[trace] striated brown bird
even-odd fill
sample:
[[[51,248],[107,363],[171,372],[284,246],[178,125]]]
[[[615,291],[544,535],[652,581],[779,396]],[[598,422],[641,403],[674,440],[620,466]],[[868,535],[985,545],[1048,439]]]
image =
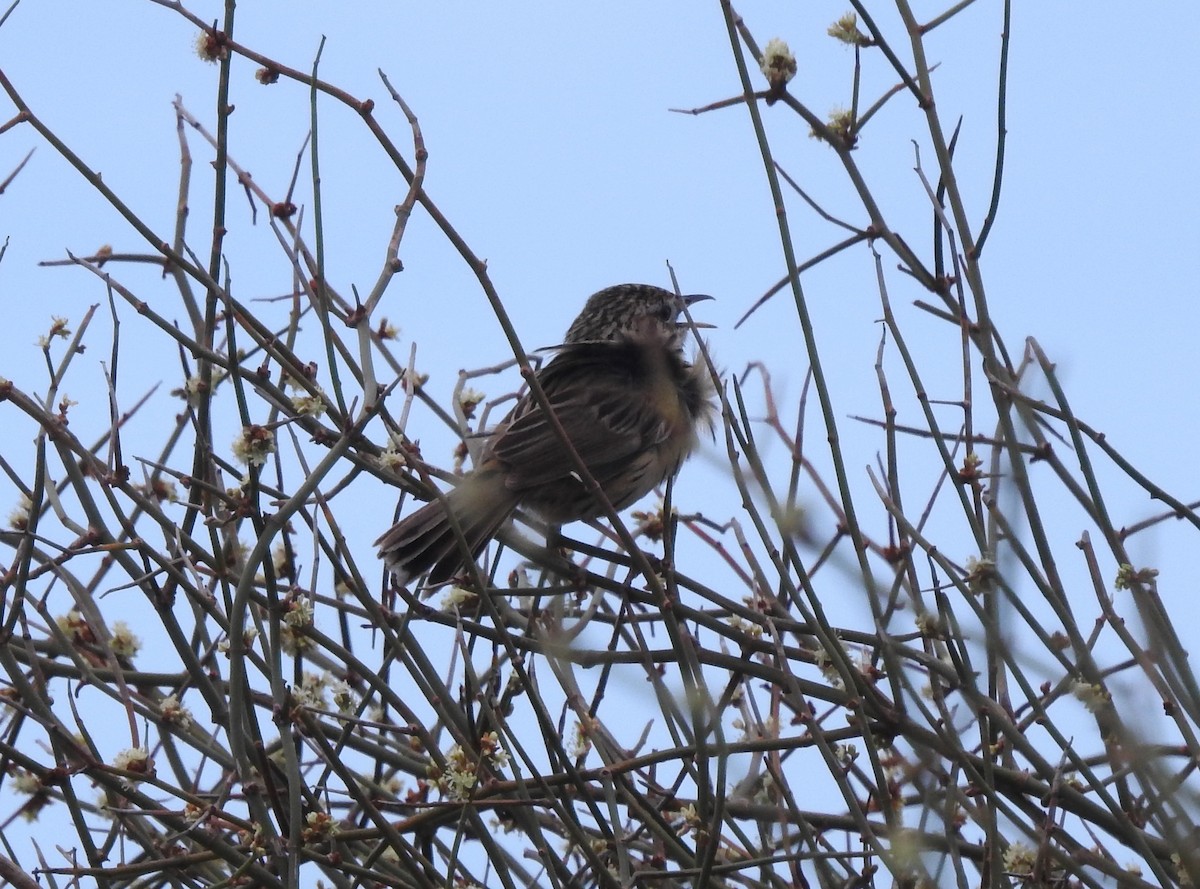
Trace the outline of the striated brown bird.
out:
[[[706,368],[685,358],[683,308],[711,296],[682,296],[652,285],[622,284],[592,294],[553,357],[537,374],[538,383],[573,447],[615,510],[631,504],[675,474],[696,445],[698,428],[713,425],[713,388]],[[428,572],[429,585],[445,582],[464,570],[468,555],[474,560],[517,507],[532,511],[552,525],[596,517],[605,512],[578,477],[573,459],[537,401],[527,393],[491,434],[482,449],[476,468],[441,500],[429,502],[394,525],[376,541],[380,556],[402,585]],[[465,549],[446,513],[452,512],[466,544]]]

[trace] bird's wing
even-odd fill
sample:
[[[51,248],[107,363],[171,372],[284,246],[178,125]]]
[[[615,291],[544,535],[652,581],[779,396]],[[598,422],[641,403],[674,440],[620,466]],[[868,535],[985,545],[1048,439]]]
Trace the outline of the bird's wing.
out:
[[[630,461],[664,440],[671,433],[653,399],[653,392],[639,378],[639,369],[630,356],[614,353],[615,346],[574,347],[562,352],[539,374],[539,381],[556,416],[580,457],[602,486],[606,478],[622,471]],[[575,467],[548,418],[529,395],[511,416],[507,428],[489,443],[491,454],[505,463],[509,473],[509,488],[521,489],[538,486],[573,475]]]

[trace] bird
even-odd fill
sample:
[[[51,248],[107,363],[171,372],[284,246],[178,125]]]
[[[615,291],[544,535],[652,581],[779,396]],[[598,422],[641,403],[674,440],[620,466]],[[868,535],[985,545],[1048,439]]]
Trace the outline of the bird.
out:
[[[624,509],[673,476],[696,447],[700,429],[713,430],[715,390],[706,364],[684,356],[684,338],[688,325],[684,309],[711,296],[700,294],[679,296],[655,285],[628,283],[604,288],[591,296],[535,377],[564,434],[613,509]],[[429,502],[395,524],[374,542],[388,570],[401,587],[426,574],[426,589],[443,584],[465,572],[516,509],[528,510],[552,526],[606,515],[605,505],[590,494],[558,432],[532,393],[526,392],[485,441],[475,468],[442,497]]]

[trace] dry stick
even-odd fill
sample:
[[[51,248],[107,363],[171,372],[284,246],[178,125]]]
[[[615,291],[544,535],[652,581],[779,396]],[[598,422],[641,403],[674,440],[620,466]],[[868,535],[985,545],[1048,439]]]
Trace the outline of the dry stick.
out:
[[[828,436],[842,506],[846,511],[846,528],[853,541],[860,572],[872,610],[876,609],[875,586],[854,506],[840,445],[826,378],[822,369],[809,314],[796,276],[791,237],[766,135],[756,103],[747,103],[754,126],[775,205],[785,257],[812,370],[812,375]],[[743,28],[735,28],[733,10],[727,0],[722,2],[728,34],[745,95],[750,96],[749,74],[738,43],[738,30],[751,48],[752,44]],[[848,153],[847,146],[842,145],[838,152],[847,173],[856,184],[874,225],[881,232],[888,232]],[[790,100],[785,91],[783,98],[833,144],[838,142],[823,124],[796,102]],[[849,687],[860,682],[853,668],[834,650],[829,651]],[[868,753],[880,786],[885,786],[882,767],[876,755],[874,744],[868,743]],[[809,607],[820,616],[821,607],[802,571],[800,578],[810,599]],[[878,853],[889,859],[891,854],[872,836],[866,827],[864,833]],[[893,240],[902,257],[911,253],[902,242]],[[913,262],[912,269],[918,269],[919,265]]]
[[[0,181],[0,195],[4,194],[8,187],[27,164],[36,149],[31,149],[7,177]],[[7,128],[7,124],[5,127],[0,127],[0,134]],[[11,123],[17,123],[15,119]]]
[[[399,248],[413,210],[423,189],[428,156],[418,119],[405,101],[392,86],[385,73],[380,69],[378,74],[393,100],[401,109],[412,130],[415,166],[405,198],[396,208],[397,221],[389,244],[384,265],[376,282],[369,294],[363,308],[365,314],[368,318],[373,314],[394,274],[402,269],[399,257]]]
[[[547,412],[551,422],[588,491],[603,507],[606,503],[603,493],[562,432],[561,426],[548,410],[544,395],[529,366],[515,330],[487,273],[485,263],[478,258],[433,202],[422,187],[417,193],[418,201],[452,244],[475,275],[511,347],[534,398],[542,410]],[[374,104],[371,100],[359,101],[352,98],[349,94],[318,79],[282,65],[222,35],[222,46],[230,52],[242,55],[280,74],[331,96],[357,111],[404,178],[411,183],[416,175],[373,117]],[[661,585],[648,561],[644,557],[622,522],[609,505],[605,511],[639,571],[661,595]],[[170,8],[204,30],[207,24],[174,0],[152,0],[157,4]],[[0,87],[6,87],[5,81],[0,80]]]
[[[180,175],[177,196],[175,224],[172,246],[176,255],[183,255],[186,251],[186,227],[189,216],[189,200],[192,166],[192,157],[185,130],[181,104],[182,98],[177,94],[172,104],[175,111],[177,137],[180,155]],[[192,337],[198,342],[203,336],[203,315],[191,287],[189,277],[182,267],[164,260],[164,272],[172,274],[192,326]]]
[[[333,397],[337,399],[339,413],[343,416],[348,416],[341,383],[334,342],[343,347],[341,341],[334,336],[331,328],[328,308],[329,304],[325,258],[324,217],[321,191],[319,120],[317,104],[317,91],[314,86],[310,91],[310,135],[311,184],[314,210],[313,217],[316,262],[314,288],[316,314],[321,328],[326,353],[327,371],[330,375]],[[326,38],[322,36],[312,64],[312,78],[315,83]]]
[[[1011,21],[1011,0],[1004,0],[1004,7],[997,92],[997,130],[996,157],[991,200],[975,246],[975,257],[980,256],[998,212],[1003,176],[1007,132],[1006,123],[1006,106],[1009,48]],[[964,0],[942,18],[925,27],[928,31],[973,0]]]
[[[810,592],[809,602],[814,608],[814,614],[805,613],[805,617],[816,634],[828,656],[842,674],[856,677],[845,683],[851,688],[860,679],[852,667],[845,663],[844,652],[821,614],[815,611],[816,596],[811,595],[811,582],[808,574],[795,557],[793,548],[785,539],[785,549],[789,550],[789,560],[798,573],[800,581]],[[725,425],[728,446],[730,450],[731,463],[735,468],[738,464],[734,456],[734,436],[740,433],[739,427],[730,419],[728,404],[725,403],[723,410],[727,417]],[[742,440],[740,447],[750,457],[757,479],[765,492],[770,492],[765,475],[758,464],[756,451]],[[793,693],[802,693],[793,677],[785,668],[778,681],[786,683]],[[771,553],[778,576],[782,580],[788,577],[780,558],[772,549]],[[759,518],[756,512],[752,512],[763,540],[770,545],[770,537],[764,523]],[[858,721],[862,727],[864,740],[868,737],[869,723],[863,712]],[[741,474],[737,471],[735,478],[743,492],[744,503],[750,504]],[[875,836],[870,826],[863,820],[858,823],[863,836]],[[798,607],[805,607],[792,588],[790,598]],[[827,764],[834,759],[827,742],[824,749]],[[798,716],[805,717],[809,714],[805,707],[798,707]],[[816,738],[821,738],[814,723],[811,727]],[[853,800],[853,794],[845,793],[848,802]],[[777,513],[777,508],[772,502],[772,514]]]
[[[875,584],[862,533],[856,514],[848,476],[842,455],[828,382],[821,364],[812,323],[796,272],[796,260],[782,197],[762,119],[756,103],[747,103],[775,206],[781,241],[799,319],[827,434],[841,503],[846,512],[846,530],[853,544],[861,578],[866,589],[868,601],[875,610]],[[739,32],[753,50],[753,45],[728,1],[721,0],[732,52],[746,96],[752,92],[746,63],[739,45]],[[853,668],[835,653],[830,651],[849,688],[858,682]],[[810,600],[808,605],[823,623],[822,610],[811,586],[801,573],[801,581]],[[882,771],[873,750],[868,749],[879,781],[883,786]],[[877,843],[871,843],[881,854],[888,855],[887,851]],[[843,160],[849,173],[853,170],[853,165],[847,158]],[[820,121],[815,121],[816,127],[823,127]]]
[[[243,631],[249,584],[253,578],[253,566],[260,563],[261,557],[246,560],[244,572],[235,589],[229,615],[233,631],[229,640],[229,741],[239,777],[243,783],[255,781],[256,763],[249,745],[257,735],[257,726],[253,724],[245,662],[246,645]],[[228,167],[228,121],[231,110],[229,91],[232,56],[226,51],[219,59],[215,172],[213,195],[213,233],[207,270],[209,284],[206,294],[201,343],[209,350],[213,350],[218,305],[225,290],[217,285],[222,265]],[[212,449],[211,399],[213,362],[200,357],[198,369],[203,390],[197,409],[197,440],[193,476],[208,482],[215,481],[209,455]],[[260,793],[246,794],[249,809],[267,837],[277,836],[277,828]],[[225,0],[223,30],[211,29],[213,39],[224,41],[234,33],[234,0]],[[207,506],[194,490],[189,498],[187,521],[192,522]],[[295,877],[299,862],[292,855],[285,865],[291,877]],[[249,424],[243,397],[239,397],[244,426]],[[236,354],[230,341],[231,365],[236,363]],[[263,546],[261,536],[255,554]],[[230,331],[233,326],[232,316],[228,322]]]
[[[934,106],[928,67],[925,62],[924,49],[908,4],[902,0],[898,0],[897,5],[908,28],[922,94],[929,98],[925,106],[927,122],[954,219],[953,229],[961,240],[966,256],[966,274],[975,302],[976,315],[983,334],[978,343],[985,360],[985,369],[998,381],[1005,382],[1011,377],[998,361],[993,345],[993,333],[976,257],[976,245],[970,233],[946,144]],[[1061,588],[1048,540],[1040,519],[1020,452],[1014,446],[1009,453],[1016,489],[1022,500],[1041,560],[1055,588]],[[1015,443],[1017,438],[1011,416],[1012,402],[997,397],[996,403],[1002,434],[998,436],[1002,441]],[[993,858],[993,866],[998,866],[999,861]]]
[[[222,289],[219,283],[222,266],[228,168],[228,118],[232,110],[229,100],[231,57],[226,53],[219,61],[217,96],[217,124],[212,216],[213,224],[208,262],[205,267],[206,287],[202,325],[197,338],[208,353],[215,349],[216,315]],[[197,439],[193,457],[192,476],[208,484],[215,484],[217,480],[209,455],[214,450],[212,420],[213,362],[202,355],[196,357],[201,389],[197,400],[195,430]],[[230,709],[233,751],[239,760],[239,773],[249,781],[252,768],[247,757],[239,754],[243,740],[239,720],[244,704],[241,690],[235,687]],[[199,489],[190,489],[183,526],[190,529],[210,508]],[[232,673],[235,682],[242,667],[241,634],[235,632],[236,641],[231,651]],[[233,30],[233,0],[225,0],[225,29],[219,33],[214,25],[210,30],[214,39]],[[249,803],[256,816],[265,819],[267,814],[260,806],[256,794]],[[244,417],[243,426],[250,420]],[[270,824],[263,827],[270,832]]]
[[[816,255],[797,266],[796,271],[797,276],[834,256],[848,248],[869,239],[870,235],[864,232],[855,234]],[[787,286],[791,282],[791,277],[785,276],[752,304],[734,324],[735,330],[773,296]]]
[[[1200,749],[1200,745],[1191,726],[1185,720],[1186,712],[1178,696],[1172,688],[1168,676],[1155,666],[1162,661],[1151,651],[1142,646],[1128,629],[1126,622],[1116,611],[1112,597],[1108,594],[1089,535],[1085,532],[1077,544],[1084,556],[1105,624],[1114,632],[1142,670],[1162,700],[1164,710],[1177,726],[1188,750]]]
[[[1119,564],[1131,564],[1131,559],[1110,520],[1102,498],[1099,483],[1083,442],[1081,426],[1076,421],[1052,365],[1034,340],[1030,344],[1044,373],[1071,433],[1071,439],[1095,509],[1094,517]],[[1177,681],[1180,687],[1180,698],[1186,700],[1193,714],[1200,714],[1200,693],[1190,668],[1186,666],[1187,656],[1179,639],[1152,590],[1136,582],[1133,587],[1140,600],[1139,605],[1150,626],[1158,636],[1157,640],[1172,655],[1171,662],[1182,667],[1177,672]]]
[[[363,370],[366,399],[364,407],[369,408],[375,396],[375,379],[368,346],[367,334],[370,328],[370,320],[392,277],[403,268],[399,255],[400,244],[418,198],[422,191],[428,157],[419,123],[414,113],[391,85],[383,71],[379,70],[379,75],[395,102],[399,105],[410,125],[413,134],[415,166],[407,194],[396,210],[397,219],[389,245],[383,268],[363,307],[361,319],[358,323],[361,362]],[[411,388],[401,420],[400,429],[404,429],[411,392]],[[408,371],[412,372],[411,359]]]
[[[1115,831],[1135,849],[1152,859],[1162,848],[1158,840],[1125,823],[1123,810],[1105,791],[1101,783],[1075,752],[1073,746],[1037,704],[1037,696],[1029,685],[1011,653],[1005,648],[1000,653],[1012,674],[1021,685],[1028,701],[1037,709],[1043,726],[1054,738],[1060,749],[1069,753],[1077,769],[1088,778],[1093,791],[1104,801],[1107,811],[1081,793],[1068,804],[1072,812],[1088,820],[1103,824],[1106,831]],[[1052,775],[1053,769],[1020,731],[1015,730],[1007,716],[1002,717],[994,700],[964,683],[959,690],[971,695],[974,703],[985,708],[982,715],[987,715],[995,727],[1005,730],[1005,737],[1037,770],[1039,775]],[[955,570],[914,527],[908,525],[907,530],[916,544],[922,547],[951,576],[955,576]],[[908,524],[903,515],[892,508],[882,487],[875,481],[881,499],[898,522]],[[983,762],[989,767],[988,786],[995,786],[1001,772],[988,756]],[[968,590],[963,589],[964,600],[978,609]],[[954,672],[961,683],[972,674],[958,670]],[[1020,608],[1020,600],[1009,590],[1010,604]],[[1046,650],[1054,651],[1054,647],[1046,640]]]

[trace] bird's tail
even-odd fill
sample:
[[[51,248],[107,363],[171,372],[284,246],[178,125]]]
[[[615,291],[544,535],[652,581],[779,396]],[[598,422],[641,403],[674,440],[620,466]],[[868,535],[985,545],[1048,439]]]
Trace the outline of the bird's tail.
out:
[[[502,472],[484,472],[467,476],[459,485],[445,495],[445,504],[439,500],[432,501],[398,522],[376,541],[380,556],[399,584],[406,584],[428,572],[428,584],[432,586],[446,581],[465,570],[468,550],[472,561],[482,551],[517,505],[517,499],[505,487]],[[461,540],[446,510],[452,513],[462,534]]]

